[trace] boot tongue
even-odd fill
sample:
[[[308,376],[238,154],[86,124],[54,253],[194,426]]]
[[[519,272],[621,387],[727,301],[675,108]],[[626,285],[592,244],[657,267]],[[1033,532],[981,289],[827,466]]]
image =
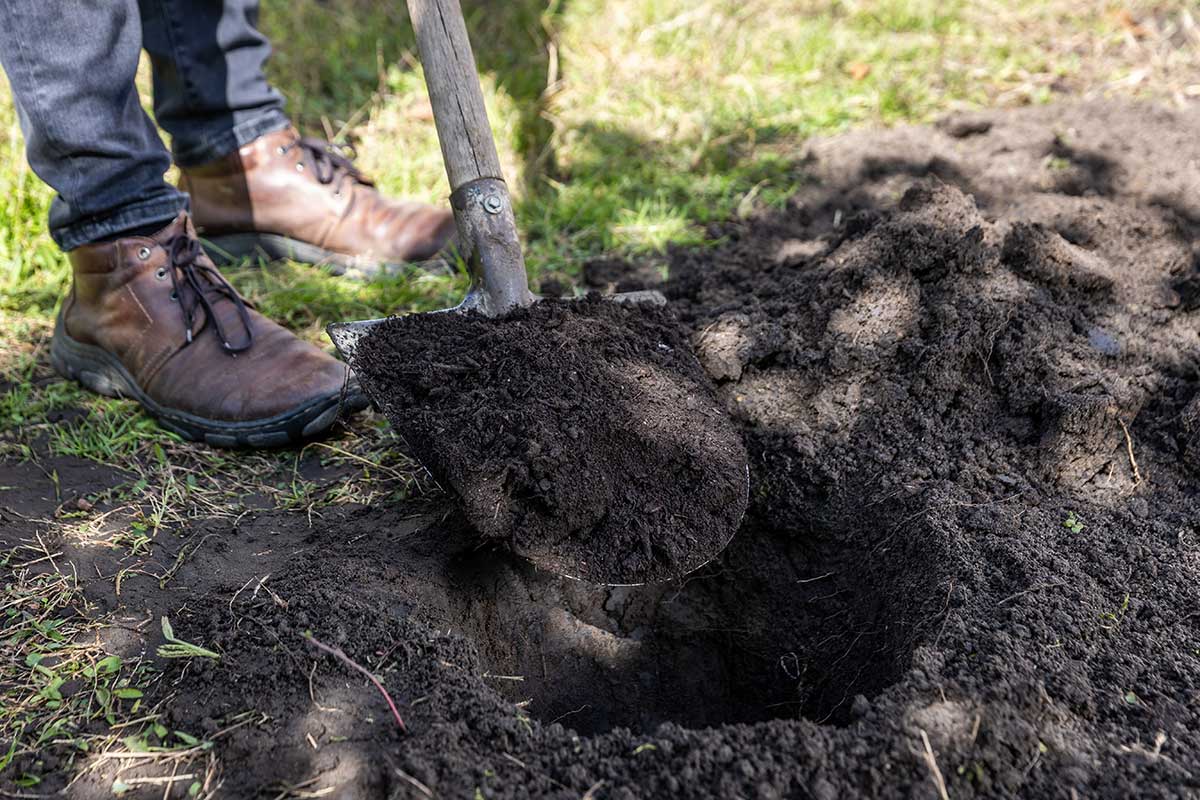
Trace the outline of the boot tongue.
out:
[[[193,239],[197,235],[189,214],[185,211],[181,211],[177,217],[163,228],[149,237],[160,245],[166,246],[175,238],[185,235]]]
[[[232,354],[248,349],[253,341],[253,324],[246,302],[218,271],[200,245],[193,223],[187,212],[182,212],[169,224],[150,238],[168,251],[168,266],[171,271],[174,287],[184,319],[188,344],[204,332],[205,327],[211,327],[226,351]]]

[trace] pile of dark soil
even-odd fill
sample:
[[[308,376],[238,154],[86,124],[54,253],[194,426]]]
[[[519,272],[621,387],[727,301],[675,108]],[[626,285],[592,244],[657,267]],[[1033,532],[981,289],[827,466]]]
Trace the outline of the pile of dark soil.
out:
[[[494,320],[476,313],[421,314],[388,319],[360,343],[354,365],[366,388],[407,443],[407,450],[462,499],[469,522],[486,537],[505,541],[546,569],[596,582],[622,584],[664,580],[686,574],[716,556],[736,531],[747,504],[747,469],[745,447],[691,349],[687,336],[668,310],[645,305],[628,305],[594,298],[576,302],[549,300]]]
[[[172,596],[131,574],[119,602],[152,613],[170,606],[177,633],[224,653],[218,664],[168,667],[173,727],[216,731],[247,708],[267,715],[216,740],[225,797],[286,796],[290,788],[340,797],[499,798],[1177,797],[1200,794],[1200,521],[1196,483],[1200,469],[1200,115],[1110,104],[986,114],[934,128],[868,132],[811,144],[805,163],[815,182],[784,211],[713,228],[717,246],[673,252],[666,291],[750,449],[751,499],[745,523],[721,558],[684,580],[662,586],[601,589],[547,575],[499,550],[471,550],[461,520],[411,505],[326,511],[321,519],[275,511],[222,528],[177,573]],[[406,735],[364,678],[305,644],[305,629],[377,672],[405,715]],[[269,572],[271,592],[243,588]],[[88,589],[112,601],[110,581]]]

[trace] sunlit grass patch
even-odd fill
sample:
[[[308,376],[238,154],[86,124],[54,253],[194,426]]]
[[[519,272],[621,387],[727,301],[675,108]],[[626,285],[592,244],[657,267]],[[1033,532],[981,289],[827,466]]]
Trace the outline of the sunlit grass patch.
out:
[[[87,413],[68,422],[54,426],[49,436],[49,452],[54,455],[69,455],[92,460],[102,464],[116,466],[129,463],[143,448],[161,447],[164,442],[180,441],[178,436],[160,427],[149,417],[141,413],[139,407],[133,401],[104,398],[89,397],[83,402]]]
[[[6,85],[0,78],[0,311],[49,314],[66,289],[69,276],[66,261],[49,236],[46,225],[52,193],[30,170],[24,157],[23,142],[14,108],[8,98]]]
[[[155,674],[136,657],[131,660],[104,651],[97,634],[105,623],[83,596],[75,574],[56,569],[56,554],[39,536],[36,541],[19,545],[0,557],[0,572],[4,573],[4,586],[0,596],[0,639],[4,654],[0,662],[0,739],[7,751],[0,753],[0,772],[20,787],[35,788],[48,768],[69,770],[108,737],[94,734],[89,724],[98,720],[110,726],[133,725],[138,718],[147,719],[142,699]]]

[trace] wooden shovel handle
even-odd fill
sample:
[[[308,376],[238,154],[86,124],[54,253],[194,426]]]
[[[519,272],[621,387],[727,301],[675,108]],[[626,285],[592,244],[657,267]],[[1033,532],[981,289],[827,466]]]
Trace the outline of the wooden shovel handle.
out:
[[[503,179],[479,82],[477,70],[460,5],[458,0],[408,0],[408,6],[415,32],[448,178],[452,193],[471,181],[483,178]]]
[[[475,310],[493,317],[536,301],[530,290],[508,190],[502,175],[459,0],[407,0],[412,20],[451,191],[450,201],[459,233],[459,245],[470,271],[471,285],[458,310]]]

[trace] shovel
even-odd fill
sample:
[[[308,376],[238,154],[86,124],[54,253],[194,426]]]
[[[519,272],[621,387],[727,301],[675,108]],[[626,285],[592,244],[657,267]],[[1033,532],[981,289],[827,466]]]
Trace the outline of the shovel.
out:
[[[415,33],[451,192],[450,201],[458,230],[459,249],[468,266],[471,285],[459,305],[430,314],[479,314],[495,319],[540,300],[530,290],[510,198],[495,148],[459,0],[408,0],[408,7]],[[547,548],[526,546],[517,553],[551,572],[612,585],[629,585],[628,575],[595,573],[584,560]],[[331,323],[326,330],[340,354],[353,368],[360,342],[388,319]],[[742,497],[741,509],[725,535],[715,542],[707,541],[679,563],[679,574],[693,570],[717,556],[734,533],[746,505]],[[666,299],[655,290],[612,295],[613,301],[665,305]],[[363,387],[372,395],[372,382],[363,380]],[[676,576],[637,576],[642,579],[662,579]],[[382,408],[380,397],[371,397]]]

